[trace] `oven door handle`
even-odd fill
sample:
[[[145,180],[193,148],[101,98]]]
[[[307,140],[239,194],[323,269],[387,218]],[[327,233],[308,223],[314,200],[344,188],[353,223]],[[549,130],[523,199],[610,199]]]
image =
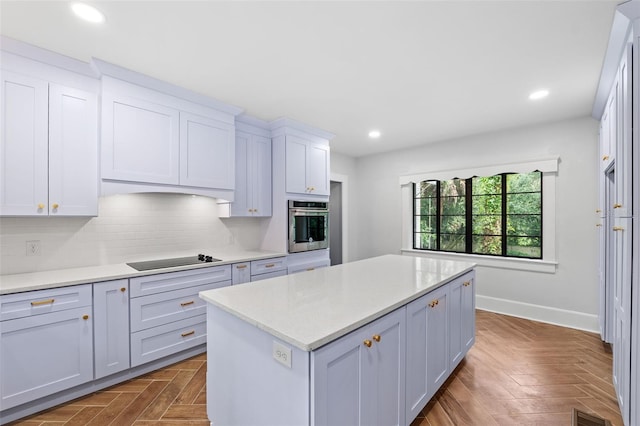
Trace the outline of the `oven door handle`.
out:
[[[328,214],[329,212],[328,210],[324,210],[320,209],[321,210],[301,209],[290,209],[290,212],[297,215],[314,214]]]

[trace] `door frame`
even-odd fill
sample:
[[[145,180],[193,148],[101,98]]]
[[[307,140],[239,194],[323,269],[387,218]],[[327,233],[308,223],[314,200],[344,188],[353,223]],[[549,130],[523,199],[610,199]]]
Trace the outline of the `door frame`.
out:
[[[348,239],[349,232],[348,219],[349,215],[348,212],[349,188],[347,175],[330,172],[330,181],[333,181],[341,183],[342,194],[342,198],[341,202],[342,206],[342,213],[341,217],[342,221],[342,264],[347,263],[349,260],[348,244],[349,238]]]

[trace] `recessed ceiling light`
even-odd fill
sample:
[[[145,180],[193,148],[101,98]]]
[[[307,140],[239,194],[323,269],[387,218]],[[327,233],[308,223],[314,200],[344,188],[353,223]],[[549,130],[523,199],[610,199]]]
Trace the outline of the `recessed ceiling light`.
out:
[[[546,97],[549,95],[549,91],[545,89],[541,90],[540,90],[533,92],[529,95],[529,99],[532,100],[538,100]]]
[[[368,133],[368,135],[369,137],[375,139],[380,137],[381,136],[381,132],[377,130],[373,130]]]
[[[71,7],[74,13],[79,17],[87,21],[94,23],[101,23],[105,21],[105,17],[104,14],[94,7],[84,3],[72,3]]]

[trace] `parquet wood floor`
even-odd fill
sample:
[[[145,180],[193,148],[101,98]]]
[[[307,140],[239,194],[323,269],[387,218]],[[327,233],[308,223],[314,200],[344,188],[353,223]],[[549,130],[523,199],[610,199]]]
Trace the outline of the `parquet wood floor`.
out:
[[[623,426],[611,381],[612,358],[596,334],[485,312],[477,311],[477,342],[458,368],[411,426],[487,425],[571,425],[571,411],[574,406],[582,411],[609,419],[614,426]],[[206,358],[203,354],[138,378],[16,422],[13,426],[54,425],[124,425],[207,426],[205,387]]]

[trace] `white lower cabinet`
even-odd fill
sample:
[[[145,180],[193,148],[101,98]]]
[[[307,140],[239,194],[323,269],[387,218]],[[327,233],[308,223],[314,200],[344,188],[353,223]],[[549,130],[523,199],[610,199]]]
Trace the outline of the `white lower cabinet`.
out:
[[[312,424],[317,425],[405,425],[404,403],[405,383],[405,309],[401,308],[313,352],[311,360],[312,394]]]
[[[287,257],[281,257],[271,258],[233,264],[232,267],[232,281],[233,285],[241,284],[249,282],[253,282],[275,277],[287,275]]]
[[[93,380],[93,322],[91,306],[91,284],[81,286],[76,286],[77,293],[74,301],[69,301],[69,290],[65,289],[19,293],[0,297],[0,311],[4,314],[8,311],[20,311],[19,317],[0,322],[0,347],[1,407],[5,410]],[[57,302],[66,298],[67,302],[58,310]],[[28,305],[28,309],[21,308]]]
[[[475,342],[475,272],[470,272],[412,302],[407,305],[407,344],[406,365],[407,373],[406,396],[406,417],[409,423],[417,416],[436,392],[441,387]]]
[[[152,275],[130,279],[131,291],[130,307],[131,327],[131,366],[134,367],[188,349],[206,342],[206,303],[198,297],[198,292],[231,285],[232,272],[231,265]]]
[[[93,284],[94,338],[95,355],[94,359],[95,379],[101,378],[128,369],[130,365],[130,347],[129,292],[129,279],[123,279]]]

